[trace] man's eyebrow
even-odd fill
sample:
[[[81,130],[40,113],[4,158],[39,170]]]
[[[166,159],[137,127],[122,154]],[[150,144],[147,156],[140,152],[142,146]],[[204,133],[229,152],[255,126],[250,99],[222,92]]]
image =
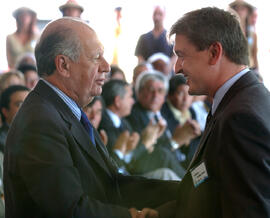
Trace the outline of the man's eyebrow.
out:
[[[174,50],[174,53],[178,56],[179,55],[183,55],[185,53],[183,51],[179,50]]]

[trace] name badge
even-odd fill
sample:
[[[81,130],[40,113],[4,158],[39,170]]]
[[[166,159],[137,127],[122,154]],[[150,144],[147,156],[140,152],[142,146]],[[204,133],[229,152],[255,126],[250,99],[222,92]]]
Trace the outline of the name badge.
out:
[[[190,170],[193,181],[194,185],[195,188],[199,186],[202,183],[208,178],[208,175],[205,164],[203,161],[201,164],[200,164],[196,167]]]

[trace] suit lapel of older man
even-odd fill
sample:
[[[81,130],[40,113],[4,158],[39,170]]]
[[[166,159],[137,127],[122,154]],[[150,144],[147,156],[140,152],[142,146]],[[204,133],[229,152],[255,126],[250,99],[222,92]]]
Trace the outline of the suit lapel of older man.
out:
[[[35,90],[45,98],[49,101],[53,102],[53,104],[61,115],[64,121],[66,122],[71,134],[72,134],[75,139],[82,150],[84,150],[89,156],[93,160],[98,163],[98,164],[105,172],[111,176],[111,174],[103,159],[98,151],[92,143],[89,136],[80,122],[74,115],[68,107],[56,93],[47,85],[42,81],[40,81],[37,86]],[[104,145],[99,145],[100,141],[97,145],[98,146],[102,146]]]

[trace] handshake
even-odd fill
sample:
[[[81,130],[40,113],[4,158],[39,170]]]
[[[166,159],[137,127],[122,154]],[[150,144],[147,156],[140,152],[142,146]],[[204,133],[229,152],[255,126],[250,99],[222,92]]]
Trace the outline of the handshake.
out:
[[[130,208],[129,211],[131,215],[132,218],[159,218],[159,214],[156,210],[148,208],[145,208],[142,210],[141,211],[134,208]]]

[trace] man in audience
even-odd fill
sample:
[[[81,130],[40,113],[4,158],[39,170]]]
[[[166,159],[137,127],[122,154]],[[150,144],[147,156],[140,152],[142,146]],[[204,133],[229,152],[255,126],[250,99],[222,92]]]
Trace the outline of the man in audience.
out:
[[[158,140],[154,147],[154,152],[157,152],[156,157],[154,160],[158,163],[155,164],[161,163],[162,157],[166,156],[162,153],[169,153],[168,157],[170,157],[171,161],[175,159],[177,160],[176,164],[172,164],[182,168],[182,174],[177,175],[183,176],[185,172],[184,168],[178,163],[185,161],[185,156],[178,148],[185,144],[189,139],[179,126],[171,135],[169,130],[166,126],[166,122],[161,113],[160,110],[165,100],[165,98],[168,88],[168,82],[166,77],[161,73],[157,71],[151,72],[145,72],[140,75],[137,80],[136,85],[136,95],[138,100],[133,106],[131,114],[127,117],[131,125],[135,131],[141,133],[144,128],[151,122],[158,123],[165,126],[165,131]],[[145,158],[145,160],[140,162],[142,165],[150,165],[150,163],[148,164],[149,158]],[[181,171],[178,169],[178,173]]]
[[[100,95],[105,78],[105,74],[110,71],[109,65],[103,56],[103,47],[93,29],[81,20],[65,17],[52,22],[46,26],[35,49],[38,72],[41,79],[33,90],[27,97],[12,123],[6,142],[4,165],[4,181],[6,218],[29,217],[72,217],[76,218],[83,217],[137,217],[140,207],[155,207],[165,202],[176,198],[177,182],[146,179],[142,177],[125,176],[118,174],[117,170],[99,136],[81,109],[90,102],[95,95]],[[151,217],[157,217],[156,213],[151,210]]]
[[[129,115],[134,101],[132,97],[132,90],[130,85],[124,81],[116,80],[111,80],[104,85],[102,95],[106,105],[106,109],[102,116],[102,120],[100,125],[100,129],[104,129],[108,135],[108,149],[111,154],[119,165],[121,171],[122,168],[131,173],[146,172],[141,175],[148,177],[162,179],[170,179],[167,173],[159,173],[163,171],[169,171],[167,162],[156,166],[156,168],[151,168],[153,163],[142,166],[138,165],[144,169],[137,169],[137,163],[140,162],[141,157],[147,156],[150,160],[154,160],[151,154],[154,148],[153,147],[157,139],[163,131],[164,127],[159,125],[154,125],[150,123],[146,126],[140,135],[136,132],[133,131],[132,127],[125,118],[125,116]],[[177,178],[175,173],[169,173],[174,174],[173,178]],[[167,177],[164,177],[165,174]],[[178,181],[179,177],[177,177]]]
[[[31,64],[20,64],[17,69],[24,74],[25,84],[29,89],[33,89],[37,83],[39,79],[36,66]]]
[[[155,53],[149,57],[147,61],[152,65],[154,69],[161,72],[166,76],[169,78],[171,77],[171,70],[170,61],[170,57],[161,52],[157,52],[159,53]]]
[[[2,121],[2,125],[0,129],[0,151],[4,153],[4,150],[7,134],[12,121],[20,107],[30,90],[26,87],[21,85],[12,85],[5,89],[1,95],[0,100],[0,112]]]
[[[145,71],[149,71],[153,69],[153,67],[150,63],[146,62],[142,62],[138,64],[134,67],[133,71],[132,84],[133,97],[136,102],[136,100],[135,87],[136,81],[138,77],[141,73]]]
[[[220,9],[209,7],[187,13],[173,25],[170,34],[176,34],[175,41],[175,52],[178,57],[175,70],[184,74],[187,79],[190,94],[197,95],[207,95],[214,100],[208,118],[205,130],[198,148],[187,172],[180,185],[178,195],[178,201],[173,209],[172,204],[168,205],[166,213],[160,212],[160,217],[173,217],[177,218],[188,217],[213,218],[222,217],[270,218],[270,191],[269,187],[270,173],[270,93],[248,68],[248,51],[247,42],[237,19],[230,13]]]
[[[4,203],[3,198],[4,200],[3,179],[3,159],[6,140],[6,139],[10,125],[19,108],[28,94],[30,90],[26,87],[21,85],[13,85],[5,89],[1,95],[0,100],[0,111],[1,115],[2,125],[0,128],[0,218],[5,217],[4,214],[5,209],[4,208]]]
[[[104,104],[103,100],[101,96],[95,96],[91,102],[83,108],[83,110],[85,113],[87,117],[95,129],[98,129],[102,118],[102,112],[104,108]],[[108,137],[105,131],[103,130],[99,130],[99,134],[104,145],[107,145],[108,141]]]
[[[64,18],[64,16],[76,17],[81,18],[81,15],[84,10],[84,8],[75,1],[77,0],[68,0],[65,4],[60,6],[59,9],[61,12]]]
[[[151,31],[145,34],[141,35],[138,41],[135,52],[135,56],[137,56],[138,60],[139,63],[143,61],[146,61],[149,57],[155,53],[161,52],[170,57],[174,56],[173,55],[173,45],[168,43],[168,41],[166,35],[167,31],[165,29],[163,24],[165,16],[165,7],[159,5],[154,7],[153,16],[154,27]]]

